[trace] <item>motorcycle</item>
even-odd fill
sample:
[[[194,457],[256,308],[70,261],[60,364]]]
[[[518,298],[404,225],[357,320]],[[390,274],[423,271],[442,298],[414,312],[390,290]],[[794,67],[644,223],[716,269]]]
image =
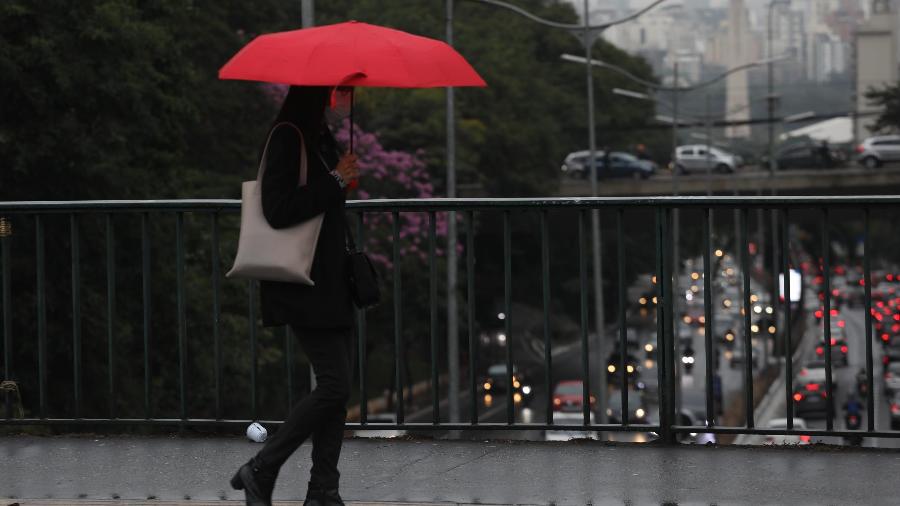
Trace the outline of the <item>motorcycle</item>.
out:
[[[861,425],[861,418],[859,414],[851,413],[847,413],[845,416],[845,424],[847,430],[859,430]],[[843,438],[849,445],[860,446],[863,440],[862,436],[856,435],[846,436]]]

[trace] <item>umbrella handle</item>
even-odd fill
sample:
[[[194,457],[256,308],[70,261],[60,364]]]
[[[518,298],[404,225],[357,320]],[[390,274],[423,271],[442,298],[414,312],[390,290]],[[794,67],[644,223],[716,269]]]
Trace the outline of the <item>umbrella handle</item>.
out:
[[[350,102],[350,113],[349,117],[350,121],[350,131],[349,150],[351,154],[353,153],[354,135],[354,122],[353,115],[354,103],[354,99],[355,89],[351,87]]]

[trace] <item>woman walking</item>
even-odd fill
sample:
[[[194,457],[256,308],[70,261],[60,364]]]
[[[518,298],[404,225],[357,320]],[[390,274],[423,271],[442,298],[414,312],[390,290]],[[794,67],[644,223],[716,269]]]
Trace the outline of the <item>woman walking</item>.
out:
[[[346,187],[356,181],[359,173],[355,155],[340,153],[325,116],[337,119],[348,112],[350,91],[325,87],[291,86],[271,131],[261,186],[263,214],[273,229],[288,227],[325,213],[311,270],[314,286],[282,282],[260,281],[261,312],[264,326],[289,325],[311,363],[316,377],[317,388],[293,408],[285,422],[254,457],[237,471],[231,481],[233,488],[245,490],[246,504],[253,506],[271,505],[271,496],[280,467],[305,440],[312,438],[312,466],[305,506],[344,505],[338,491],[339,479],[338,462],[342,443],[347,401],[350,393],[353,309],[345,264],[346,250],[344,206]],[[302,147],[306,150],[308,168],[307,185],[297,187]]]

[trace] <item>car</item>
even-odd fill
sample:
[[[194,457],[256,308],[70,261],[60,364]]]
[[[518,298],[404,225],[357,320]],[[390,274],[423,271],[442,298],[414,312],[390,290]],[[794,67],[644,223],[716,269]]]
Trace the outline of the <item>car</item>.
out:
[[[831,355],[832,365],[838,367],[845,367],[849,364],[848,353],[849,349],[847,343],[844,339],[839,339],[832,337],[830,341],[831,343]],[[815,352],[818,358],[825,359],[825,341],[822,339],[816,347]]]
[[[740,158],[734,155],[716,147],[710,147],[706,145],[687,145],[677,147],[674,168],[677,173],[682,174],[693,172],[705,172],[708,170],[723,173],[728,173],[733,172],[740,167]]]
[[[826,362],[823,360],[813,360],[806,363],[804,366],[799,372],[795,380],[795,384],[800,383],[818,383],[824,386],[826,383]],[[832,373],[832,388],[837,391],[838,385],[838,375]]]
[[[570,412],[582,412],[584,403],[583,394],[584,383],[580,380],[567,380],[559,382],[554,388],[553,395],[553,411]],[[596,403],[596,397],[590,393],[589,398],[590,407],[593,408]]]
[[[879,167],[886,163],[896,162],[900,161],[900,135],[887,135],[883,136],[875,136],[867,138],[856,148],[858,162],[867,168],[874,169]]]
[[[892,363],[900,362],[900,346],[889,346],[884,348],[882,359],[882,363],[885,367]]]
[[[485,404],[488,405],[492,403],[494,395],[500,394],[505,395],[509,388],[509,381],[506,364],[494,364],[487,369],[487,376],[482,379],[481,386],[484,397]],[[533,389],[526,381],[522,373],[518,371],[517,367],[513,364],[512,373],[513,399],[515,404],[526,403],[530,400],[533,394]]]
[[[546,441],[567,441],[573,439],[600,439],[597,431],[554,430],[545,430],[544,437]],[[584,422],[583,413],[554,411],[552,417],[554,424],[565,425],[583,425]],[[593,412],[589,412],[589,424],[595,424],[595,416]]]
[[[775,169],[782,170],[798,168],[828,168],[838,166],[842,163],[843,155],[839,152],[821,144],[804,143],[787,145],[776,151],[775,156]],[[764,163],[767,167],[769,162],[765,159]]]
[[[354,437],[380,438],[393,438],[406,435],[406,431],[402,430],[388,429],[372,429],[368,430],[358,430],[354,431]],[[377,414],[369,414],[366,419],[367,424],[372,426],[385,425],[392,425],[397,423],[397,418],[395,413],[379,413]]]
[[[794,391],[793,395],[794,407],[794,416],[797,417],[814,415],[816,416],[827,417],[829,406],[831,406],[831,413],[834,414],[833,396],[829,396],[826,391],[825,382],[821,383],[812,381],[806,382],[800,382],[794,383]]]
[[[607,383],[613,385],[621,385],[622,379],[622,373],[620,369],[621,365],[621,354],[617,349],[609,355],[607,362]],[[625,355],[626,365],[626,374],[629,385],[634,385],[636,380],[640,378],[640,374],[638,360],[635,356],[629,353]]]
[[[695,427],[702,427],[707,426],[706,417],[706,395],[705,390],[701,390],[690,388],[682,388],[680,393],[681,397],[681,409],[678,418],[679,425]],[[694,433],[680,433],[676,438],[679,442],[686,443],[697,444],[716,443],[717,439],[715,433],[699,432]],[[714,396],[714,411],[720,412]]]
[[[900,362],[894,362],[886,366],[884,373],[884,385],[885,389],[888,393],[892,393],[900,391]]]
[[[896,430],[900,429],[900,391],[895,391],[892,395],[889,402],[890,408],[890,426],[891,430]]]
[[[609,167],[606,166],[605,151],[595,151],[595,160],[598,179],[603,178],[629,177],[636,179],[646,179],[654,174],[657,170],[657,166],[654,162],[647,160],[642,160],[628,153],[617,151],[611,151],[609,155]],[[561,169],[566,175],[586,179],[590,178],[589,151],[579,151],[568,154],[562,165]]]
[[[810,436],[806,435],[766,435],[764,444],[773,445],[805,445],[810,444],[811,440]],[[767,428],[774,429],[787,429],[787,424],[788,420],[785,418],[771,419],[766,425]],[[804,418],[793,418],[793,429],[798,430],[803,430],[808,428]]]
[[[647,409],[645,405],[640,391],[628,388],[628,423],[633,424],[643,424],[647,423]],[[607,409],[606,411],[609,423],[618,424],[622,423],[623,419],[621,410],[622,404],[622,389],[614,389],[610,391],[607,401]]]

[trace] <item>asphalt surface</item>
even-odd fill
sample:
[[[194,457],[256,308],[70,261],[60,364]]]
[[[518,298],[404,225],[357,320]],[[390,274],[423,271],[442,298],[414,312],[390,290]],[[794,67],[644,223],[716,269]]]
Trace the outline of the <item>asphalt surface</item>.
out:
[[[347,439],[341,459],[343,497],[349,501],[443,503],[592,505],[633,504],[706,504],[731,505],[788,504],[799,505],[896,504],[900,486],[895,478],[900,470],[900,452],[883,449],[790,448],[629,445],[584,441],[562,442],[480,442],[416,440],[371,440]],[[19,499],[96,500],[103,499],[216,501],[242,499],[240,493],[227,487],[230,475],[260,447],[243,439],[115,437],[110,438],[9,436],[0,438],[0,496],[6,505]],[[284,466],[274,495],[277,500],[302,500],[308,475],[310,446],[305,444]]]

